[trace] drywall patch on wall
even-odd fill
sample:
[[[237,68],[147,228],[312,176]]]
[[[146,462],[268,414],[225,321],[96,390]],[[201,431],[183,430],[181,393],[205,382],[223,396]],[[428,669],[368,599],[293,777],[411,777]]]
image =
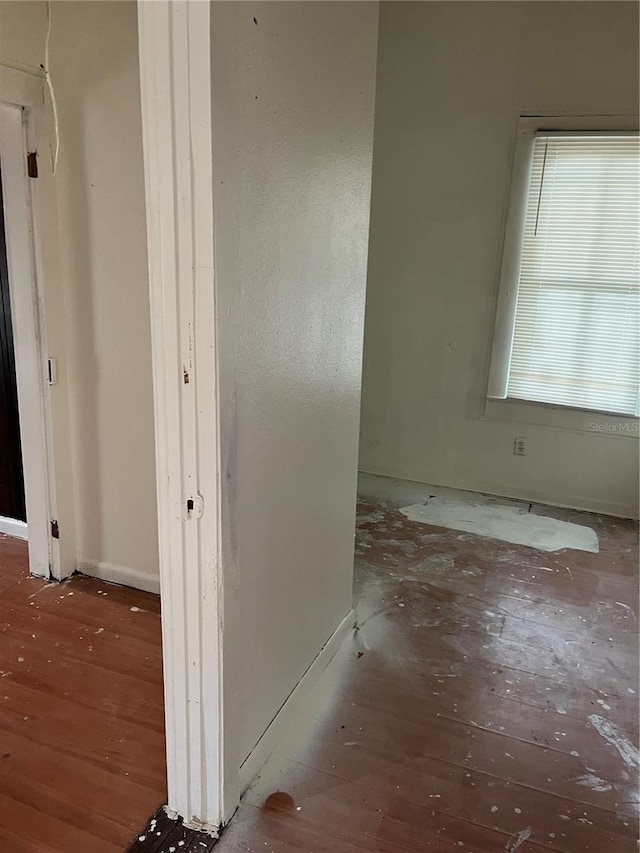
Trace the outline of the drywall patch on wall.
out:
[[[595,553],[599,551],[598,536],[592,528],[528,512],[526,508],[480,502],[473,502],[436,496],[428,499],[426,503],[416,504],[401,508],[400,512],[412,521],[468,532],[546,551],[556,551],[567,548]]]

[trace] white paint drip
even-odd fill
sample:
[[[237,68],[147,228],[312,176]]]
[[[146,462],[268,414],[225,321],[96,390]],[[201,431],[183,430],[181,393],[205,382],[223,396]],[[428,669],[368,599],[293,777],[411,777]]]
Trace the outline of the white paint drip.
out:
[[[588,788],[593,791],[596,792],[606,793],[612,790],[612,785],[605,780],[593,774],[589,774],[575,779],[575,780],[578,785]]]
[[[401,508],[400,512],[412,521],[424,523],[472,533],[546,551],[556,551],[567,548],[595,553],[599,551],[598,536],[592,528],[530,513],[519,507],[491,504],[480,504],[433,496],[426,504],[415,504]]]
[[[624,734],[619,731],[614,724],[598,715],[593,714],[588,717],[589,721],[603,738],[604,738],[616,748],[624,761],[631,768],[636,770],[640,768],[640,754],[637,749]]]
[[[518,833],[518,835],[511,839],[508,843],[505,849],[505,853],[515,853],[521,846],[532,834],[532,827],[527,827]]]
[[[183,826],[188,829],[199,831],[206,833],[212,837],[217,839],[219,836],[219,827],[211,823],[199,820],[200,819],[194,817],[188,820],[183,820]],[[185,842],[178,842],[180,844]]]
[[[28,598],[31,599],[38,595],[45,589],[58,585],[58,581],[54,581],[46,584],[38,590],[29,596]]]
[[[636,615],[634,611],[630,606],[625,604],[621,602],[616,601],[615,604],[620,607],[629,612],[637,622],[637,618]]]

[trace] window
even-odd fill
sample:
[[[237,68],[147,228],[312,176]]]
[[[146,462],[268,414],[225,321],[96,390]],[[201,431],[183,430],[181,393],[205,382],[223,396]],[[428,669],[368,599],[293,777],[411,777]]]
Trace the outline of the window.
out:
[[[522,126],[515,167],[513,193],[502,272],[501,291],[488,396],[524,400],[627,415],[638,415],[640,379],[640,294],[639,265],[640,181],[640,142],[637,132],[538,130]]]

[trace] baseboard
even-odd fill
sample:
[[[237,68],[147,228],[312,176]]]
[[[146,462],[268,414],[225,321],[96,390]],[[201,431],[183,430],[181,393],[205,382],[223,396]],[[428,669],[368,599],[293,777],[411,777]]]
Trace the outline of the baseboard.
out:
[[[157,594],[161,593],[159,576],[155,577],[140,570],[105,562],[89,561],[79,561],[76,572],[95,578],[109,582]]]
[[[28,540],[28,526],[26,522],[19,520],[0,516],[0,534],[3,534],[25,540]]]
[[[338,627],[327,641],[282,706],[251,752],[241,765],[238,778],[240,794],[244,793],[256,776],[279,741],[283,730],[291,724],[304,699],[308,697],[322,674],[356,623],[356,615],[354,610],[350,610]]]
[[[509,487],[498,488],[494,483],[479,481],[460,481],[455,478],[446,483],[435,481],[439,478],[429,479],[419,473],[399,469],[397,473],[391,473],[386,470],[361,469],[358,473],[390,479],[396,479],[416,483],[471,492],[496,497],[500,497],[529,502],[535,504],[592,513],[626,519],[637,519],[639,514],[637,506],[591,497],[558,493],[551,496],[538,490]]]

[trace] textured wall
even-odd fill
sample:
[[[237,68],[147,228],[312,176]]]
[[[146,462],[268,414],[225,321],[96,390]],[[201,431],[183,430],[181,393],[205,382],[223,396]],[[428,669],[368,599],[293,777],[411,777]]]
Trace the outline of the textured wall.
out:
[[[68,495],[57,503],[66,565],[92,568],[101,563],[134,571],[133,582],[152,587],[158,583],[154,447],[150,341],[136,3],[124,2],[56,2],[51,4],[50,66],[59,110],[59,159],[52,179],[50,151],[55,145],[55,131],[48,99],[40,151],[40,226],[45,278],[45,307],[49,352],[58,359],[59,382],[51,391],[58,484],[69,479]],[[1,2],[0,7],[0,63],[41,74],[47,25],[47,4],[38,2]],[[76,527],[72,552],[66,549]]]
[[[79,563],[105,562],[136,570],[156,580],[158,573],[150,335],[136,9],[135,2],[57,2],[52,5],[51,64],[58,100],[60,127],[60,151],[57,176],[61,249],[68,321],[72,436]]]
[[[615,418],[596,418],[587,412],[562,418],[538,407],[509,410],[494,407],[491,418],[483,417],[505,215],[517,118],[523,113],[599,114],[638,110],[638,7],[632,3],[389,2],[381,4],[369,270],[366,320],[360,464],[363,470],[427,482],[625,514],[637,513],[638,438],[590,431],[590,422],[619,421]],[[528,456],[516,457],[512,452],[514,435],[528,437]]]
[[[228,474],[237,489],[234,518],[238,548],[243,716],[241,727],[242,758],[249,752],[321,648],[351,607],[354,523],[361,363],[373,132],[377,3],[243,3],[213,3],[213,104],[216,258],[223,359],[223,396],[229,401],[223,413],[238,443]]]

